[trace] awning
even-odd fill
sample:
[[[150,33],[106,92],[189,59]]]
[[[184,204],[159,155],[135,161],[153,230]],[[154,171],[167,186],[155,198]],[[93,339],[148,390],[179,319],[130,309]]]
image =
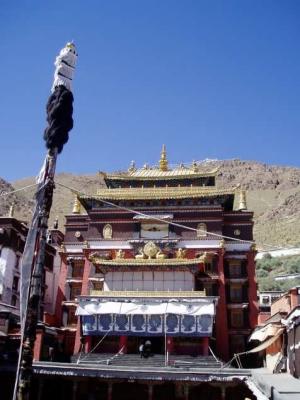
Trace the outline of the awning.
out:
[[[271,323],[256,329],[251,335],[249,339],[249,341],[257,340],[261,342],[265,341],[268,337],[274,337],[272,336],[277,335],[278,332],[281,327],[281,325],[275,324],[271,324]]]
[[[246,379],[245,382],[248,387],[256,397],[257,399],[258,400],[269,400],[269,397],[268,397],[260,391],[258,387],[255,384],[255,383],[248,379]]]
[[[298,307],[297,307],[288,315],[286,319],[282,319],[281,321],[284,325],[288,327],[292,326],[293,323],[296,318],[300,317],[300,308]]]
[[[272,337],[265,341],[261,344],[258,346],[246,352],[249,353],[254,353],[259,352],[266,349],[267,348],[272,344],[280,337],[284,330],[284,328],[280,328],[275,336]]]
[[[214,299],[203,299],[187,300],[183,299],[179,300],[170,298],[172,299],[152,300],[138,299],[113,301],[104,299],[93,299],[89,301],[83,299],[79,299],[79,304],[76,311],[77,315],[81,316],[82,331],[84,335],[102,335],[106,333],[112,335],[117,335],[160,336],[167,334],[171,336],[204,336],[208,337],[212,335],[212,331],[215,312],[215,304]]]
[[[195,316],[204,315],[215,315],[215,306],[213,302],[186,302],[178,301],[174,302],[170,301],[147,303],[140,301],[133,302],[109,301],[99,301],[81,302],[79,299],[79,304],[76,311],[76,315],[96,315],[107,314],[130,315],[144,314],[159,315],[173,314],[182,315],[191,315]]]

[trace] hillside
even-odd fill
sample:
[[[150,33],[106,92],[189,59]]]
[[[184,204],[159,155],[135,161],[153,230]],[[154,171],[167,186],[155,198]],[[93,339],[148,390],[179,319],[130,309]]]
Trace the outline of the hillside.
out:
[[[204,164],[204,168],[210,169],[216,166],[221,167],[217,176],[217,186],[222,187],[233,187],[240,184],[247,192],[248,209],[254,211],[255,226],[254,230],[255,238],[259,246],[263,247],[264,242],[275,245],[291,245],[300,244],[300,169],[287,167],[273,166],[253,161],[231,160],[227,161],[215,161]],[[97,188],[103,184],[98,174],[88,175],[76,175],[64,173],[57,175],[56,181],[86,193],[95,193]],[[57,185],[55,193],[51,218],[52,222],[57,214],[60,221],[60,227],[63,228],[64,215],[72,211],[73,196],[71,192]],[[11,183],[16,189],[34,182],[33,178],[28,178]],[[31,189],[21,193],[30,201],[34,192]],[[23,211],[25,216],[26,206]]]
[[[15,190],[13,186],[4,180],[0,178],[0,215],[7,215],[9,211],[10,206],[14,203],[14,213],[15,217],[25,221],[28,221],[31,217],[31,211],[34,203],[33,202],[31,196],[22,191],[23,192],[17,192],[13,194],[7,195],[5,194],[11,192]]]
[[[267,253],[262,259],[257,261],[256,266],[256,274],[258,285],[260,291],[277,290],[286,291],[291,288],[300,285],[300,279],[293,279],[276,281],[274,278],[279,275],[284,274],[291,274],[300,273],[300,256],[298,255],[291,256],[285,257],[272,257]]]

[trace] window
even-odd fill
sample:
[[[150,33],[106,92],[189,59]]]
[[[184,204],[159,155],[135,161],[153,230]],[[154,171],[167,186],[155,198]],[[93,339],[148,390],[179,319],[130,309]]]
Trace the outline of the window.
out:
[[[169,231],[169,226],[168,224],[150,223],[142,223],[141,226],[141,236],[142,238],[153,239],[159,239],[163,238],[168,237]]]
[[[15,269],[19,269],[20,256],[18,254],[16,257],[15,265]]]
[[[81,295],[81,285],[71,285],[70,292],[70,300],[74,300],[77,296]]]
[[[231,278],[238,277],[242,276],[241,275],[241,264],[240,260],[230,260],[229,263],[229,274]]]
[[[204,284],[204,288],[206,296],[213,296],[213,289],[212,284]]]
[[[73,265],[72,272],[72,277],[76,277],[81,278],[83,275],[84,270],[84,266],[82,262],[78,263],[79,262],[75,262]]]
[[[243,352],[245,349],[245,339],[243,335],[231,335],[230,338],[230,343],[231,353],[233,353],[234,354]]]
[[[11,300],[11,304],[12,306],[16,306],[17,302],[17,298],[16,295],[12,295]]]
[[[265,305],[269,305],[270,304],[270,300],[269,296],[262,296],[262,304]]]
[[[197,226],[197,237],[199,238],[208,236],[207,235],[207,225],[204,223],[199,223]]]
[[[76,325],[77,323],[77,315],[76,317],[75,312],[76,310],[72,308],[68,310],[68,325]]]
[[[231,285],[230,288],[230,301],[235,303],[239,303],[242,302],[242,287],[237,285]]]
[[[12,290],[17,291],[18,291],[19,280],[20,279],[16,276],[15,275],[13,279]]]
[[[103,282],[93,282],[93,290],[103,290]]]
[[[244,324],[244,320],[243,311],[241,310],[231,310],[231,327],[234,328],[242,328]]]

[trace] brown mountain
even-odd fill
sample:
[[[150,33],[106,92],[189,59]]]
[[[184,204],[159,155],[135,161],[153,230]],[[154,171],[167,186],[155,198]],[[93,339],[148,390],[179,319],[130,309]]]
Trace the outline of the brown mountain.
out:
[[[14,206],[14,216],[22,220],[27,221],[31,218],[31,211],[34,204],[30,196],[26,195],[24,191],[8,194],[16,189],[11,184],[0,178],[0,215],[8,215],[10,206],[13,204]]]
[[[211,169],[216,166],[220,167],[217,177],[217,186],[222,187],[233,187],[239,184],[247,190],[248,209],[253,210],[255,217],[255,238],[261,248],[266,243],[275,245],[300,244],[300,168],[295,168],[269,165],[253,161],[227,160],[225,161],[211,161],[204,164],[203,168]],[[90,175],[76,175],[64,173],[56,175],[56,181],[85,193],[93,194],[103,183],[98,174]],[[63,228],[64,215],[71,212],[74,195],[68,190],[58,185],[56,187],[51,218],[53,220],[58,214],[61,228]],[[27,219],[28,213],[28,206],[24,199],[28,202],[32,201],[33,190],[27,190],[18,194],[16,198],[21,199],[18,203],[22,217]],[[20,188],[34,182],[32,178],[27,178],[12,183],[13,187]],[[8,204],[3,209],[7,211]]]

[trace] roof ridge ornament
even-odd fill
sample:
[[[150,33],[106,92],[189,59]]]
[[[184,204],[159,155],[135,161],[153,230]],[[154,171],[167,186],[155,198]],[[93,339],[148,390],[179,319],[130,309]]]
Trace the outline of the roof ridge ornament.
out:
[[[166,152],[166,147],[163,143],[161,154],[161,156],[159,162],[159,167],[161,171],[168,171],[168,162]]]
[[[135,172],[136,171],[136,167],[135,162],[136,161],[132,160],[129,167],[128,172]]]
[[[9,208],[8,218],[9,216],[9,218],[13,218],[14,216],[15,207],[15,203],[13,201]]]
[[[240,190],[239,203],[239,205],[238,210],[241,211],[247,210],[246,195],[246,191],[244,190]]]
[[[78,195],[75,195],[75,197],[73,207],[72,214],[80,214],[81,212],[81,203],[80,203]]]

